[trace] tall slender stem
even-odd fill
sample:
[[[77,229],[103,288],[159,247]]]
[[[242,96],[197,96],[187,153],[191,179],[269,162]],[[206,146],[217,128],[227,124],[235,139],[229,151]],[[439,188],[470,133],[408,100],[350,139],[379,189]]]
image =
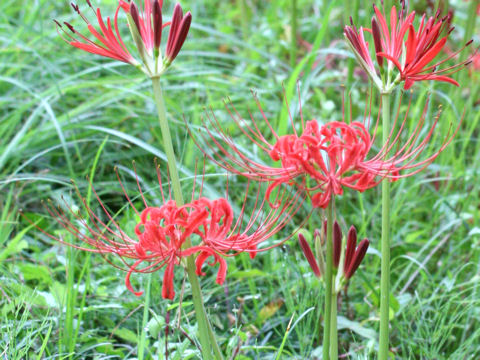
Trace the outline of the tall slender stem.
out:
[[[292,69],[294,69],[296,65],[297,57],[297,15],[298,11],[297,4],[297,0],[291,0],[291,34],[290,57],[290,61]]]
[[[325,286],[326,286],[325,295],[324,328],[323,337],[323,359],[327,360],[330,359],[330,341],[332,301],[332,278],[333,256],[333,218],[334,198],[332,197],[326,210],[327,222],[326,257]]]
[[[332,288],[332,297],[331,295],[332,301],[331,307],[330,342],[330,359],[334,360],[338,360],[338,342],[337,319],[337,293],[334,287],[335,277],[332,280],[333,283]]]
[[[389,316],[390,268],[390,182],[386,178],[382,183],[382,221],[381,244],[381,278],[380,301],[380,330],[379,353],[379,360],[387,360],[389,351]],[[390,94],[382,94],[382,123],[383,143],[385,144],[388,140],[390,129]]]
[[[213,350],[215,359],[220,360],[224,359],[222,355],[213,333],[213,330],[208,320],[205,309],[199,281],[195,271],[194,256],[187,257],[187,273],[191,288],[195,312],[198,323],[198,334],[202,350],[202,355],[204,359],[211,359]],[[174,150],[172,143],[170,131],[168,124],[163,96],[159,77],[153,77],[152,82],[155,100],[157,107],[159,120],[164,146],[165,153],[167,157],[168,167],[170,175],[171,184],[173,189],[174,198],[178,206],[184,205],[184,203]],[[192,246],[189,238],[185,243],[187,247]]]
[[[149,309],[150,303],[151,286],[152,278],[152,274],[148,274],[147,288],[146,289],[143,315],[142,322],[142,327],[141,332],[140,341],[138,345],[138,360],[143,360],[145,351],[146,339],[146,330],[148,322]]]
[[[248,39],[249,33],[248,29],[249,23],[249,16],[248,7],[246,1],[247,0],[237,0],[241,12],[241,16],[240,22],[241,20],[242,34],[243,38],[246,42]]]

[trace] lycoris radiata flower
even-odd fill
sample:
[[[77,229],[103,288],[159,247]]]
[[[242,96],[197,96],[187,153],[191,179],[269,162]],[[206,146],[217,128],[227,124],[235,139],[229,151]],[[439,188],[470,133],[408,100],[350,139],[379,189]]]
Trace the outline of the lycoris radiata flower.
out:
[[[258,251],[264,251],[281,244],[290,237],[267,247],[259,248],[260,244],[276,234],[288,224],[303,202],[299,192],[291,194],[285,190],[278,192],[276,200],[281,206],[271,208],[265,198],[260,197],[260,186],[256,194],[255,202],[247,208],[248,185],[245,194],[244,202],[239,215],[235,217],[232,205],[227,198],[211,199],[203,195],[203,179],[201,188],[196,190],[194,182],[191,201],[179,207],[171,197],[171,191],[164,192],[160,172],[157,166],[157,172],[162,204],[158,206],[149,205],[137,179],[139,195],[142,201],[143,210],[139,211],[128,194],[116,169],[120,185],[127,201],[139,220],[132,234],[120,226],[116,217],[110,212],[92,187],[93,191],[100,205],[103,216],[96,213],[79,194],[88,216],[83,218],[65,201],[66,211],[49,203],[46,207],[49,213],[72,237],[82,241],[84,245],[74,243],[48,233],[38,227],[37,228],[52,239],[81,250],[108,255],[117,255],[125,265],[122,269],[127,271],[125,282],[127,288],[139,297],[142,293],[133,291],[130,279],[132,273],[149,273],[164,269],[162,293],[163,298],[173,299],[175,295],[173,283],[176,266],[184,266],[187,257],[196,255],[196,271],[198,275],[205,275],[201,267],[209,258],[213,258],[209,265],[219,264],[216,282],[223,285],[227,270],[226,258],[246,251],[253,258]],[[187,246],[187,238],[191,240],[191,246]]]
[[[178,3],[174,9],[171,22],[163,22],[163,16],[162,12],[163,0],[144,0],[143,12],[134,1],[129,2],[119,0],[112,23],[111,17],[107,17],[105,22],[99,8],[95,10],[90,0],[86,0],[87,4],[94,13],[99,27],[94,26],[76,4],[71,4],[76,13],[82,18],[87,25],[88,30],[94,39],[92,40],[80,32],[72,25],[66,22],[62,24],[55,20],[58,28],[63,31],[63,39],[71,45],[82,50],[98,55],[115,59],[132,65],[140,69],[150,77],[160,76],[170,65],[177,56],[188,34],[192,18],[190,11],[184,15],[181,7]],[[126,14],[128,25],[143,65],[132,56],[121,37],[118,18],[121,11]],[[163,29],[170,26],[164,57],[163,58],[160,48]],[[64,29],[64,24],[68,29]]]
[[[459,86],[458,82],[450,76],[471,62],[470,58],[452,66],[441,69],[439,67],[454,57],[466,47],[470,45],[472,41],[467,42],[461,49],[442,60],[432,63],[444,47],[450,34],[455,29],[451,25],[451,14],[441,17],[439,10],[434,16],[428,18],[423,13],[417,30],[414,25],[415,12],[408,13],[404,1],[402,0],[400,12],[393,6],[390,12],[389,21],[383,8],[383,13],[373,4],[375,14],[372,18],[371,28],[356,27],[351,19],[351,26],[345,26],[344,34],[348,44],[364,69],[378,88],[385,93],[391,91],[396,84],[403,82],[405,90],[409,89],[416,81],[431,80],[446,82]],[[373,49],[364,37],[366,32],[372,35]],[[371,52],[375,53],[377,67],[373,61]],[[396,75],[392,71],[394,67],[399,71]]]
[[[252,115],[247,121],[241,117],[233,106],[226,104],[226,108],[240,133],[259,150],[264,152],[270,159],[271,165],[258,160],[238,145],[238,134],[234,137],[226,133],[221,127],[213,112],[207,114],[208,123],[204,123],[205,131],[195,132],[190,130],[192,136],[199,134],[204,139],[201,143],[194,137],[198,147],[213,161],[218,165],[229,171],[256,181],[271,183],[267,192],[267,198],[279,184],[290,184],[307,192],[314,207],[326,208],[334,195],[343,195],[343,188],[349,188],[361,192],[376,186],[384,179],[394,180],[416,174],[430,164],[452,140],[456,132],[448,133],[438,150],[417,161],[418,158],[428,146],[438,121],[439,114],[431,125],[426,126],[427,105],[418,120],[415,129],[408,135],[406,127],[410,104],[402,121],[397,114],[387,141],[380,149],[375,149],[374,145],[379,119],[371,126],[370,115],[365,115],[363,122],[355,121],[349,124],[344,121],[327,122],[323,124],[316,120],[304,122],[300,105],[301,125],[301,132],[296,131],[293,119],[291,119],[293,133],[281,136],[277,134],[261,107],[258,100],[256,100],[263,122],[270,133],[262,133],[260,125]],[[371,127],[375,130],[372,137],[368,130]],[[266,140],[273,136],[273,142]]]

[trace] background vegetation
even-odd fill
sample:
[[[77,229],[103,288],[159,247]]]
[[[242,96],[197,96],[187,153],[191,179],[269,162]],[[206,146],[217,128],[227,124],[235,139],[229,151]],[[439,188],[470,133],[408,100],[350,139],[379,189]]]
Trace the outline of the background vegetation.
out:
[[[143,322],[144,298],[137,298],[124,287],[124,273],[108,264],[103,258],[64,247],[38,232],[18,214],[21,208],[39,226],[56,235],[66,235],[40,204],[43,199],[61,205],[62,199],[82,208],[69,179],[73,179],[94,209],[98,208],[85,177],[90,174],[96,190],[112,211],[119,212],[119,222],[128,228],[136,223],[131,213],[123,211],[125,201],[112,168],[117,166],[129,192],[135,194],[136,185],[131,162],[135,160],[140,180],[152,201],[159,201],[153,157],[164,158],[149,81],[134,68],[75,50],[63,42],[56,33],[53,17],[81,26],[67,1],[23,0],[0,1],[0,357],[7,359],[94,359],[137,358],[140,339],[145,333],[145,358],[164,358],[166,318],[170,318],[168,341],[171,359],[199,358],[194,336],[196,327],[187,284],[183,303],[161,300],[161,274],[153,274],[148,324]],[[282,85],[298,120],[297,80],[305,119],[341,120],[343,91],[354,120],[362,117],[369,90],[342,38],[342,28],[351,14],[358,24],[369,25],[372,9],[361,1],[296,0],[297,37],[292,48],[292,0],[264,1],[249,0],[211,1],[182,1],[183,8],[191,10],[195,19],[187,41],[172,69],[164,76],[163,84],[177,151],[186,169],[181,173],[186,190],[191,185],[193,165],[199,152],[189,140],[182,117],[194,126],[199,126],[206,106],[214,109],[224,128],[236,132],[222,104],[228,95],[240,113],[248,117],[248,108],[259,120],[251,92],[255,91],[271,121],[285,132],[287,124]],[[480,357],[479,140],[480,73],[472,67],[456,75],[460,88],[442,84],[417,84],[412,95],[406,94],[399,105],[404,113],[409,96],[414,96],[409,119],[413,127],[430,93],[427,121],[431,122],[441,103],[444,110],[437,131],[437,144],[452,125],[464,120],[455,140],[434,164],[417,176],[397,182],[393,187],[392,310],[392,351],[399,359],[476,359]],[[201,279],[209,313],[226,354],[237,359],[312,359],[321,357],[319,333],[323,293],[294,239],[276,249],[260,254],[252,261],[246,255],[228,259],[229,271],[224,287],[214,284],[214,268]],[[373,359],[378,330],[380,262],[378,240],[380,236],[379,192],[375,189],[360,195],[348,192],[337,201],[337,216],[345,232],[354,223],[362,236],[371,239],[372,247],[339,306],[340,352],[347,359]],[[450,1],[455,27],[449,47],[454,49],[473,36],[478,47],[480,28],[471,1]],[[223,172],[207,164],[209,193],[223,194],[226,185]],[[232,198],[241,200],[245,182],[232,178],[229,186]],[[414,1],[413,7],[431,14],[437,2]],[[322,212],[316,211],[308,224],[311,231],[321,224]],[[113,14],[115,0],[101,1],[103,14]],[[135,288],[145,288],[149,275],[133,276]],[[298,223],[310,212],[306,205],[297,216]],[[175,288],[180,292],[183,278],[177,273]],[[170,15],[173,3],[165,1],[165,13]]]

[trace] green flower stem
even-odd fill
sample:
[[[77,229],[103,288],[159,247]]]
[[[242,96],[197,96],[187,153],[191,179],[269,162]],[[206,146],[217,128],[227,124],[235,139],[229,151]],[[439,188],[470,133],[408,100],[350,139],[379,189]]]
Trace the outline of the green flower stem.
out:
[[[297,0],[291,0],[291,33],[290,56],[290,61],[292,69],[294,69],[296,65],[297,59],[297,14],[298,16]]]
[[[246,0],[237,0],[237,5],[240,9],[241,14],[240,17],[243,38],[246,42],[248,40],[249,32],[249,17],[250,19],[248,7]]]
[[[199,281],[195,271],[194,256],[187,257],[187,273],[191,288],[195,312],[198,323],[198,334],[201,346],[203,359],[212,359],[212,347],[214,354],[216,360],[224,360],[222,356],[206,314]],[[167,119],[165,106],[159,77],[152,77],[154,96],[158,111],[160,127],[169,169],[171,183],[173,190],[174,198],[178,207],[184,204],[176,160]],[[191,242],[189,237],[185,243],[186,247],[191,247]]]
[[[152,278],[152,274],[148,274],[147,288],[146,289],[144,307],[143,311],[142,326],[140,340],[138,346],[138,360],[143,360],[144,358],[146,343],[146,328],[148,323],[148,319],[150,302],[151,286]]]
[[[334,198],[332,197],[326,210],[327,221],[326,258],[326,268],[324,282],[325,280],[325,302],[324,321],[323,344],[323,359],[327,360],[331,359],[330,354],[331,319],[332,303],[332,284],[333,278],[332,274],[333,260],[333,218]]]
[[[381,245],[381,278],[380,301],[380,330],[379,353],[379,360],[387,360],[389,351],[389,316],[390,268],[390,182],[386,178],[382,183],[382,222]],[[382,94],[382,123],[383,143],[387,143],[390,132],[390,94]]]
[[[338,360],[338,342],[337,319],[337,292],[332,284],[332,293],[331,297],[332,301],[331,306],[331,313],[330,336],[330,360]],[[335,283],[335,276],[332,280],[333,284]]]

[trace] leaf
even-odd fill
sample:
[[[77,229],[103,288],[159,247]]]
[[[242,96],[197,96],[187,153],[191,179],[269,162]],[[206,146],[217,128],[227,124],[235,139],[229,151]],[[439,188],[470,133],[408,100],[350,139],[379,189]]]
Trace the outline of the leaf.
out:
[[[43,298],[48,306],[48,307],[52,308],[56,308],[60,305],[59,304],[51,293],[42,291],[37,291],[36,293],[42,297],[44,297]]]
[[[114,356],[121,358],[124,358],[125,356],[124,352],[120,349],[115,349],[112,344],[101,344],[95,347],[96,351],[97,351],[104,354]]]
[[[164,327],[165,325],[165,321],[163,317],[159,315],[155,315],[157,316],[152,317],[148,323],[147,325],[148,329],[149,332],[152,338],[157,338],[160,332]]]
[[[232,277],[240,279],[241,278],[249,278],[264,277],[268,275],[264,272],[258,269],[249,269],[251,270],[238,271],[229,275]]]
[[[21,231],[7,244],[5,249],[3,249],[0,253],[0,263],[4,260],[6,259],[10,256],[16,254],[20,252],[28,247],[28,243],[23,238],[28,231],[34,226],[36,225],[32,224]]]
[[[376,331],[372,329],[362,326],[359,322],[353,321],[350,320],[342,316],[338,316],[337,318],[337,322],[338,330],[345,329],[349,329],[352,331],[365,338],[372,339],[376,339],[377,337]]]
[[[52,283],[52,278],[50,273],[47,267],[42,265],[26,264],[22,264],[18,266],[23,275],[24,279],[28,281],[35,280],[42,284],[46,284],[48,285]]]
[[[135,344],[139,341],[138,340],[137,334],[126,328],[118,328],[114,331],[114,335],[128,342]]]
[[[263,324],[266,320],[270,318],[281,308],[284,303],[285,302],[281,299],[277,299],[277,300],[272,301],[261,309],[258,316],[257,321],[261,324]]]
[[[389,315],[390,320],[392,320],[397,312],[400,310],[400,303],[392,293],[390,293],[389,300],[389,308],[390,306]],[[379,309],[380,305],[379,292],[372,291],[371,294],[372,301]]]

